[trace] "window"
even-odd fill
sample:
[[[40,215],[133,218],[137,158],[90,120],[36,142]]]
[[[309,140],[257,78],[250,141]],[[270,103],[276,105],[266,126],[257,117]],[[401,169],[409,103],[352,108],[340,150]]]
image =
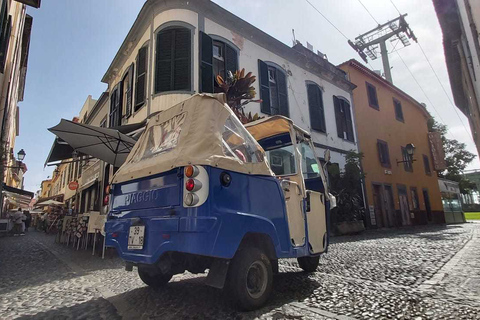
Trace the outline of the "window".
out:
[[[223,151],[226,156],[234,158],[239,161],[246,163],[255,163],[262,162],[265,160],[259,144],[248,133],[236,116],[229,116],[226,120],[222,136]]]
[[[307,84],[307,89],[309,109],[310,121],[311,129],[322,132],[326,133],[326,126],[323,101],[322,92],[319,86],[315,84]]]
[[[402,156],[404,163],[403,161],[405,171],[409,172],[413,172],[413,164],[411,156],[409,156],[405,147],[401,147]]]
[[[350,106],[349,102],[345,99],[340,97],[333,96],[334,102],[335,114],[337,129],[337,133],[338,137],[349,141],[354,142],[354,138],[352,118],[351,113]]]
[[[123,121],[121,122],[125,123],[127,118],[131,116],[132,112],[132,92],[134,77],[134,64],[132,64],[129,68],[127,73],[125,75],[122,80],[122,112],[123,118],[122,116]]]
[[[431,171],[429,159],[427,155],[423,155],[423,159],[425,172],[427,175],[431,175],[432,173]]]
[[[121,93],[122,91],[122,83],[120,82],[114,87],[110,96],[110,106],[109,123],[109,127],[113,127],[120,126],[122,117],[121,113],[122,97]]]
[[[266,151],[268,161],[273,172],[278,176],[296,174],[295,155],[295,151],[293,145],[289,145],[283,147],[272,150]]]
[[[9,44],[12,25],[12,17],[8,13],[8,1],[4,0],[2,2],[0,14],[0,72],[3,73],[4,71]]]
[[[260,97],[262,101],[261,106],[261,112],[266,114],[273,115],[279,114],[288,117],[289,115],[286,76],[283,70],[276,67],[267,65],[264,61],[258,60],[259,64],[260,84]]]
[[[366,83],[366,84],[368,99],[370,107],[379,110],[379,106],[376,88],[371,84],[367,82]]]
[[[394,106],[395,116],[398,121],[404,122],[404,118],[403,113],[401,102],[394,98],[393,97],[393,102]]]
[[[213,73],[216,80],[216,75],[220,75],[223,79],[226,79],[228,71],[234,73],[238,68],[238,57],[237,53],[235,49],[229,45],[219,41],[213,41]],[[215,88],[214,87],[215,92],[220,92],[217,82],[215,80],[214,84]]]
[[[106,128],[107,119],[106,115],[101,121],[99,126],[103,128]]]
[[[191,30],[181,27],[174,28],[168,28],[161,31],[157,34],[156,57],[155,93],[174,91],[191,91]]]
[[[389,154],[389,151],[387,142],[381,140],[377,140],[377,146],[379,158],[379,160],[382,166],[390,168],[391,166]]]
[[[160,124],[150,127],[146,133],[142,137],[143,140],[139,141],[140,145],[131,161],[133,163],[140,162],[141,160],[151,158],[174,149],[177,145],[184,121],[186,117],[186,113],[182,113]]]
[[[316,178],[320,176],[320,170],[322,169],[318,164],[317,160],[313,151],[309,143],[302,141],[299,145],[302,157],[302,173],[304,179],[309,179]]]
[[[146,89],[148,58],[148,46],[143,46],[139,51],[136,60],[136,68],[135,91],[135,102],[134,111],[138,110],[145,104],[146,98],[147,92],[146,94]]]
[[[413,207],[413,210],[418,210],[420,209],[419,202],[418,194],[417,192],[417,188],[413,187],[411,189],[411,195]]]

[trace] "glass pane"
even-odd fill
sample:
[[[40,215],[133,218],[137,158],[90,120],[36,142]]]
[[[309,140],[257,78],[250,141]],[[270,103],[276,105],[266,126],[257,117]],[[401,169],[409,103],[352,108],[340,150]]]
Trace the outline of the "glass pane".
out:
[[[296,173],[295,154],[293,145],[288,145],[290,146],[285,146],[281,148],[276,149],[267,151],[267,159],[269,160],[270,166],[273,172],[278,176],[294,174]]]
[[[320,176],[320,169],[317,161],[313,151],[308,143],[304,142],[303,141],[300,145],[300,149],[302,156],[302,171],[304,179],[306,179],[315,178]]]
[[[223,151],[226,156],[234,158],[242,162],[249,163],[256,163],[265,161],[264,155],[261,148],[255,140],[251,136],[241,123],[236,116],[229,116],[226,121],[224,126],[224,130],[222,134]]]
[[[176,147],[181,130],[187,113],[182,113],[158,125],[149,128],[142,143],[143,145],[138,150],[136,155],[132,158],[132,162],[138,162],[144,159],[149,158],[168,151]]]

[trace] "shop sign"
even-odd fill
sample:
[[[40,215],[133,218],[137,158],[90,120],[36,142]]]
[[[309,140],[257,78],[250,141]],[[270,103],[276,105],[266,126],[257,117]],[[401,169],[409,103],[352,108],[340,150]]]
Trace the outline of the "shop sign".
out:
[[[73,181],[68,184],[68,188],[71,190],[77,190],[79,186],[78,182],[74,181]]]
[[[443,147],[443,143],[440,132],[431,132],[429,133],[428,134],[428,138],[430,146],[430,148],[433,160],[434,169],[437,171],[441,171],[446,169],[445,152]]]

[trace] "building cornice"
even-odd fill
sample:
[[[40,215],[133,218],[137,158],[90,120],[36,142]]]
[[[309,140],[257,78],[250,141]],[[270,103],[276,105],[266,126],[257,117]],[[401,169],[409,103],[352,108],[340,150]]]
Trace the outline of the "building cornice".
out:
[[[177,0],[147,0],[140,12],[111,64],[102,79],[102,82],[108,83],[118,76],[121,67],[125,62],[131,53],[132,48],[136,47],[140,38],[146,31],[154,16],[164,11],[172,9],[185,9],[190,10],[231,30],[252,42],[262,47],[300,67],[332,83],[337,85],[347,91],[352,91],[356,86],[346,79],[342,71],[337,69],[335,65],[320,57],[312,52],[308,53],[303,50],[290,47],[235,15],[209,0],[197,0],[193,1]]]

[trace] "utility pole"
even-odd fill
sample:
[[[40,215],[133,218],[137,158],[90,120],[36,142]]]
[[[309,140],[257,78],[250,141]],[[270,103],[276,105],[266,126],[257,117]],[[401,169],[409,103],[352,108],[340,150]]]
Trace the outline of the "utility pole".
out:
[[[380,54],[382,59],[385,77],[390,83],[393,83],[391,71],[388,56],[388,52],[386,44],[387,40],[400,42],[405,46],[410,45],[409,38],[417,42],[417,39],[405,19],[408,14],[404,14],[383,24],[355,38],[355,42],[348,40],[349,45],[355,50],[366,63],[368,63],[367,56],[372,60],[378,59],[378,50],[380,46]]]

